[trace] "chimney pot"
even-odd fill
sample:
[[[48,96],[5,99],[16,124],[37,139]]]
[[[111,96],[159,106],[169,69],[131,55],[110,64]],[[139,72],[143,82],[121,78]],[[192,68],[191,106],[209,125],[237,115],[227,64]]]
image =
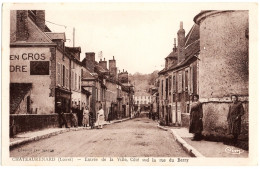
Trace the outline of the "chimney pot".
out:
[[[183,29],[183,21],[181,21],[180,24],[180,29]]]
[[[115,60],[114,57],[113,55],[113,60]]]

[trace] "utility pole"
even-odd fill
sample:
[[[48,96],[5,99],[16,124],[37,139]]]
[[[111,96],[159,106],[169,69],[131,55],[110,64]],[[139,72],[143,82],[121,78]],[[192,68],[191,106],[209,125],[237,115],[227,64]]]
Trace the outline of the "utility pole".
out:
[[[73,26],[73,47],[75,47],[75,28]]]

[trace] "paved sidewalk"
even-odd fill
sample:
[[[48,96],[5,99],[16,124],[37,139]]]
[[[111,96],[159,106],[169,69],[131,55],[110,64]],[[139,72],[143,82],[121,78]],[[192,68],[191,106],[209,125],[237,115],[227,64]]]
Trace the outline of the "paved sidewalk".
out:
[[[192,141],[193,135],[194,134],[189,133],[188,129],[187,128],[173,127],[167,127],[161,126],[157,126],[162,129],[171,131],[176,141],[180,144],[181,144],[185,151],[186,150],[191,156],[200,157],[221,157],[236,158],[238,157],[243,158],[247,158],[248,156],[248,151],[243,150],[239,148],[230,145],[226,145],[222,143],[224,142],[217,142],[201,140],[202,141]]]
[[[29,142],[36,141],[41,139],[46,138],[63,133],[65,132],[83,130],[88,130],[92,128],[88,127],[72,127],[70,128],[48,128],[41,130],[26,132],[17,134],[15,137],[11,138],[10,137],[10,142],[9,147],[12,148]],[[104,122],[103,125],[109,125],[115,123],[117,123],[128,120],[131,118],[126,118],[124,119],[110,121],[110,123],[107,121]],[[96,124],[95,126],[97,126]]]

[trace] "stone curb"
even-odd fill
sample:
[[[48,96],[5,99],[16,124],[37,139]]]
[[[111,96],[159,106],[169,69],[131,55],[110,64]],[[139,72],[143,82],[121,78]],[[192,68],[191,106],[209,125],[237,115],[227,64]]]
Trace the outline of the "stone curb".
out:
[[[165,131],[166,131],[170,130],[174,138],[182,147],[187,153],[193,157],[206,157],[204,156],[200,153],[200,152],[190,145],[183,139],[172,129],[168,129],[162,126],[161,127],[158,123],[157,127]]]
[[[53,136],[67,132],[72,131],[88,130],[91,128],[89,127],[80,127],[78,128],[71,128],[65,129],[67,128],[61,129],[62,130],[52,132],[38,136],[31,137],[15,141],[11,142],[10,141],[9,148],[10,149],[14,148],[16,147],[30,142],[37,141],[41,139],[48,138],[52,136]],[[124,119],[116,121],[111,121],[110,123],[106,123],[102,124],[105,126],[106,125],[110,125],[115,123],[119,123],[125,121],[130,120],[130,118],[125,118],[127,119]]]
[[[165,131],[168,131],[168,129],[164,127],[163,127],[158,124],[157,127]]]

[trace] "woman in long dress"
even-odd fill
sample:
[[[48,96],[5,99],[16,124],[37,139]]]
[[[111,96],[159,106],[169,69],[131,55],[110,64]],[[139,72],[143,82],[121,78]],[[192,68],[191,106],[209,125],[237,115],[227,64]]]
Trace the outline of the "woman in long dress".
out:
[[[201,135],[203,128],[202,118],[203,118],[202,104],[199,101],[199,97],[198,95],[194,95],[193,98],[194,101],[191,106],[190,113],[190,122],[189,131],[190,133],[194,133],[194,137],[193,140],[200,140],[202,139],[202,135]]]
[[[98,121],[97,119],[98,128],[101,129],[103,128],[104,118],[104,109],[103,111],[102,106],[100,106],[100,108],[97,115],[98,115]]]
[[[85,127],[89,126],[89,110],[87,106],[86,106],[83,112],[83,127]]]

